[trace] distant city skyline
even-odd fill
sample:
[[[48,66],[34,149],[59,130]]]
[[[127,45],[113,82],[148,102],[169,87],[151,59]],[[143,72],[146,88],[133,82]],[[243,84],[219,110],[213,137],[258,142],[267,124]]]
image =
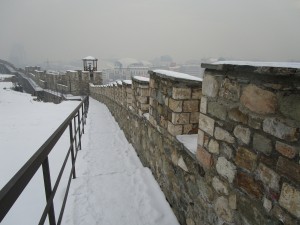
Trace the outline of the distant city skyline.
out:
[[[9,0],[2,0],[0,4],[0,27],[2,28],[0,38],[0,58],[18,63],[32,64],[50,61],[67,61],[78,60],[88,55],[92,55],[100,59],[129,57],[138,59],[149,60],[165,55],[171,55],[175,62],[182,63],[189,60],[198,60],[211,57],[216,58],[221,57],[238,60],[277,61],[300,61],[300,29],[298,24],[300,20],[300,0],[254,0],[250,1],[232,0],[223,1],[219,0],[121,0],[90,0],[84,1],[76,0],[72,1],[68,0],[29,0],[25,1]]]

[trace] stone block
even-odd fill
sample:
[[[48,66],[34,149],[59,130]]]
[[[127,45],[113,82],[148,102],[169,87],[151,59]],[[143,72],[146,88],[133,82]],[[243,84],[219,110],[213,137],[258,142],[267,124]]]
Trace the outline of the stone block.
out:
[[[217,177],[214,177],[212,180],[212,185],[215,190],[220,194],[228,195],[229,193],[227,185]]]
[[[283,175],[289,178],[299,184],[300,182],[300,166],[299,164],[285,158],[280,156],[277,163],[276,169],[278,173]]]
[[[174,125],[183,124],[189,124],[190,118],[190,113],[172,113],[172,120],[171,120]]]
[[[263,129],[265,132],[270,134],[278,138],[288,141],[297,141],[299,138],[299,128],[289,126],[283,121],[277,118],[266,118],[263,122]]]
[[[183,104],[183,101],[181,100],[175,100],[171,98],[169,100],[169,105],[168,105],[170,109],[174,112],[182,112],[183,106],[182,108]]]
[[[262,123],[259,119],[251,116],[249,116],[248,123],[249,126],[255,129],[261,129]]]
[[[207,110],[209,114],[222,120],[226,120],[227,112],[225,107],[219,103],[217,102],[209,102],[207,106],[208,108]]]
[[[138,96],[136,97],[138,98],[136,98],[138,102],[146,104],[148,104],[148,97]]]
[[[265,197],[264,197],[263,201],[263,205],[267,212],[271,212],[270,211],[272,208],[272,201],[268,199]]]
[[[226,157],[219,157],[216,164],[216,169],[219,175],[223,176],[225,178],[231,183],[232,183],[235,177],[236,173],[236,166],[225,158]]]
[[[187,99],[191,99],[191,88],[185,88],[173,87],[172,90],[172,98],[175,99],[182,99],[180,100]]]
[[[209,152],[215,154],[219,154],[219,144],[216,140],[212,139],[209,141],[209,143],[208,148]]]
[[[262,135],[255,133],[253,137],[253,148],[258,151],[259,151],[267,155],[270,155],[273,149],[271,140]]]
[[[219,87],[220,86],[219,83],[215,77],[211,75],[205,75],[202,84],[202,94],[208,97],[216,97],[218,95]]]
[[[199,118],[199,129],[203,130],[204,131],[210,135],[213,136],[214,132],[214,127],[215,121],[211,118],[205,115],[200,113]]]
[[[275,112],[277,108],[277,99],[275,94],[269,91],[261,89],[255,85],[250,84],[244,88],[242,95],[240,99],[241,103],[247,108],[252,111],[256,113],[266,115],[266,114],[275,113]]]
[[[199,100],[201,98],[202,94],[202,89],[200,88],[192,88],[192,99],[198,99]]]
[[[233,108],[229,110],[228,115],[229,119],[233,120],[233,121],[245,124],[249,123],[248,122],[248,115],[247,115],[242,112],[237,108]]]
[[[172,124],[169,120],[168,122],[168,128],[167,128],[169,133],[174,136],[182,134],[183,130],[183,126],[181,125],[176,125]]]
[[[262,181],[264,184],[266,186],[276,191],[279,191],[279,184],[280,176],[275,172],[271,169],[264,165],[265,164],[260,163],[256,171],[257,173],[258,179]]]
[[[200,108],[200,112],[204,114],[208,113],[207,112],[207,98],[203,96],[201,97]]]
[[[283,95],[279,97],[279,108],[281,113],[287,117],[295,120],[300,121],[300,96],[296,94],[292,94],[290,95],[286,95],[288,96]]]
[[[244,127],[240,125],[239,125],[235,127],[234,132],[235,137],[236,137],[243,143],[247,145],[250,143],[250,137],[251,133],[249,128]]]
[[[235,138],[227,131],[219,127],[216,127],[215,130],[214,135],[217,140],[226,141],[224,142],[230,143],[231,143],[231,144],[235,142]],[[200,124],[200,122],[198,123]],[[200,127],[200,125],[198,126]]]
[[[275,149],[280,153],[288,158],[292,159],[296,156],[297,150],[295,147],[281,142],[280,141],[276,141]]]
[[[198,135],[197,144],[202,147],[204,147],[204,135],[205,135],[203,131],[200,129],[198,129]]]
[[[189,171],[185,162],[182,156],[181,156],[178,161],[177,164],[180,168],[186,172],[190,172]]]
[[[183,112],[198,112],[199,110],[199,100],[187,100],[183,101]]]
[[[208,152],[202,147],[199,146],[196,153],[196,157],[199,162],[200,165],[205,169],[210,169],[212,167],[213,163],[213,159],[212,155]]]
[[[233,149],[226,143],[225,142],[221,142],[220,147],[220,153],[226,157],[227,159],[231,159],[233,156]]]
[[[286,183],[283,183],[283,184],[279,200],[279,204],[293,215],[300,219],[300,191],[294,187]]]
[[[245,148],[241,147],[239,147],[237,152],[236,155],[235,159],[235,163],[237,166],[242,168],[245,169],[250,172],[254,171],[254,170],[256,166],[257,155],[249,150]]]
[[[237,208],[237,196],[235,194],[231,194],[228,199],[229,203],[229,207],[232,209],[236,210]]]
[[[240,97],[240,85],[238,83],[227,78],[225,78],[222,83],[221,86],[219,93],[219,96],[226,99],[234,101],[238,101]]]
[[[199,120],[199,112],[192,112],[194,113],[190,113],[190,123],[194,124],[198,124]]]
[[[249,195],[258,199],[261,199],[263,195],[263,185],[258,181],[257,181],[251,176],[247,174],[242,172],[238,172],[237,174],[236,183],[237,186],[244,191]]]
[[[274,205],[274,206],[271,211],[272,214],[285,225],[299,225],[299,224],[296,219],[293,219],[290,215],[290,214],[285,211],[278,205]]]
[[[233,214],[231,210],[230,209],[228,199],[222,196],[218,198],[217,199],[214,205],[214,209],[217,215],[223,220],[230,223],[231,222],[233,221]]]
[[[149,87],[151,88],[155,88],[155,80],[150,78]]]

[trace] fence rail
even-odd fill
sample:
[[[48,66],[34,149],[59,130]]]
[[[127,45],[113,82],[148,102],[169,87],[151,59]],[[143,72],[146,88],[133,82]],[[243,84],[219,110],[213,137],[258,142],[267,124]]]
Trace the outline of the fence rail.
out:
[[[38,224],[44,224],[48,215],[49,225],[57,225],[61,224],[67,198],[72,177],[76,179],[75,164],[78,150],[81,150],[81,137],[84,132],[84,126],[86,123],[87,114],[89,105],[89,99],[87,95],[71,114],[67,118],[48,139],[34,154],[23,166],[0,191],[0,223],[9,211],[37,171],[42,166],[45,190],[47,202],[42,215]],[[57,178],[53,187],[51,185],[50,170],[48,156],[51,151],[66,129],[69,127],[70,139],[70,145],[61,168]],[[70,157],[71,159],[72,165],[68,180],[68,182],[61,209],[58,219],[56,220],[53,201],[55,195],[67,162]]]

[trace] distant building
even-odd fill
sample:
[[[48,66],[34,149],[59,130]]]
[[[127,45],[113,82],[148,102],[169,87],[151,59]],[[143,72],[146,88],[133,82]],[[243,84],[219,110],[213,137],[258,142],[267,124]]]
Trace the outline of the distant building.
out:
[[[123,80],[131,79],[132,76],[141,76],[148,77],[148,71],[151,67],[152,69],[152,64],[150,62],[146,61],[142,61],[130,58],[124,58],[116,61],[113,69],[109,69],[103,70],[103,79],[104,83],[120,79]]]

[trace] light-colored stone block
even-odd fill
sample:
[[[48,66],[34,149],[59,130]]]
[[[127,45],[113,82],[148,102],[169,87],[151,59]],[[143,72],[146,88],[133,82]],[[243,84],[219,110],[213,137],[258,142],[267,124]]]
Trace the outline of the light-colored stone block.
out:
[[[283,184],[279,200],[279,204],[288,211],[299,219],[300,217],[300,191],[294,187],[293,187],[286,183],[283,183]]]
[[[259,114],[266,114],[275,113],[276,110],[278,106],[277,99],[276,95],[270,91],[264,90],[254,85],[251,84],[244,88],[243,93],[240,99],[241,103],[246,107],[252,111]]]
[[[214,135],[217,140],[225,141],[225,142],[229,143],[233,143],[235,142],[235,138],[227,131],[219,127],[216,127],[215,130]]]
[[[211,75],[205,75],[203,80],[202,87],[202,94],[209,97],[216,97],[218,95],[219,87],[219,83],[215,77]]]
[[[187,99],[191,99],[191,88],[185,88],[173,87],[172,90],[172,98],[175,99],[182,99],[180,100]]]
[[[203,130],[204,131],[212,136],[213,136],[214,132],[214,127],[215,121],[211,118],[205,115],[200,113],[199,118],[199,129]]]
[[[251,133],[250,129],[239,125],[235,127],[234,132],[235,137],[237,137],[242,143],[243,141],[243,143],[248,145],[250,142],[250,137]]]
[[[214,177],[212,180],[212,185],[215,190],[220,194],[228,195],[229,194],[227,185],[223,184],[225,183],[221,181],[218,177]]]
[[[200,107],[200,112],[204,114],[208,113],[207,112],[207,97],[202,96],[201,98]]]
[[[219,174],[225,178],[231,183],[232,183],[235,177],[236,173],[236,166],[225,158],[226,157],[219,157],[216,164],[216,169],[218,173]]]

